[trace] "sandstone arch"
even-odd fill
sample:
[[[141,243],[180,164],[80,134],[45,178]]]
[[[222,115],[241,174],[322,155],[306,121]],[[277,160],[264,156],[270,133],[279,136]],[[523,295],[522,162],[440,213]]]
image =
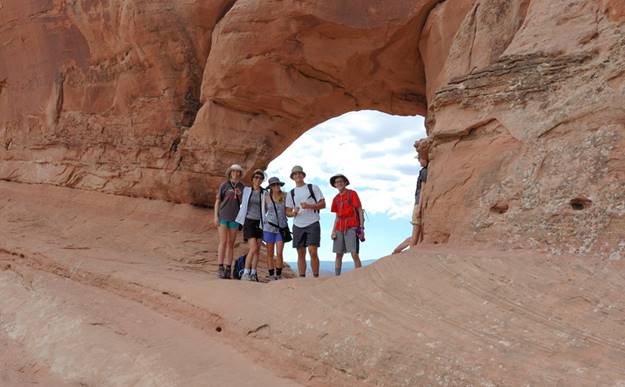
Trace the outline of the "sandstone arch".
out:
[[[170,5],[167,1],[123,1],[33,2],[25,4],[16,0],[3,5],[0,36],[4,38],[0,68],[1,149],[0,178],[24,182],[57,184],[126,195],[145,196],[185,202],[207,203],[226,163],[242,160],[247,168],[264,165],[303,131],[321,121],[348,110],[371,108],[394,114],[427,114],[429,134],[434,138],[432,173],[436,180],[427,189],[427,242],[487,242],[526,247],[544,247],[553,252],[598,253],[620,258],[625,246],[621,230],[625,227],[623,110],[623,5],[613,0],[526,0],[392,1],[362,0],[349,2],[238,0]],[[594,206],[570,213],[570,199],[587,197]],[[489,209],[508,207],[504,214]]]

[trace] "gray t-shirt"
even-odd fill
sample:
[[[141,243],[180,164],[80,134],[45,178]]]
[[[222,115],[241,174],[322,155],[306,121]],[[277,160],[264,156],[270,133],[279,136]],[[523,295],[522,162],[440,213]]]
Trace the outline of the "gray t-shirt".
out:
[[[290,192],[287,193],[286,207],[294,209],[296,208],[300,208],[299,213],[294,218],[293,225],[302,228],[306,227],[320,220],[319,212],[311,209],[301,209],[301,203],[316,204],[315,200],[311,196],[308,186],[306,184],[302,186],[294,188],[295,194],[295,203]],[[313,184],[312,188],[318,203],[320,201],[325,198],[318,186]]]
[[[252,190],[248,205],[247,211],[246,218],[254,220],[261,220],[261,191],[254,191]]]
[[[234,222],[239,211],[242,198],[242,193],[245,186],[240,182],[234,184],[227,180],[226,182],[222,183],[217,194],[221,200],[220,206],[218,210],[218,219],[228,221]]]
[[[280,232],[278,228],[269,224],[272,223],[281,227],[287,227],[288,223],[286,215],[286,209],[284,200],[280,202],[274,200],[274,203],[272,203],[269,192],[266,197],[266,220],[263,227],[263,230],[269,232],[276,233]]]

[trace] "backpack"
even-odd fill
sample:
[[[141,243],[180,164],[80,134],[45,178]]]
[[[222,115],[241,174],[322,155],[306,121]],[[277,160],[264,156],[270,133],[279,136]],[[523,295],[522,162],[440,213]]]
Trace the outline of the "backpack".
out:
[[[352,191],[351,190],[347,190],[347,202],[349,206],[353,209],[354,215],[355,215],[357,219],[359,219],[359,215],[357,211],[357,207],[354,206],[352,201],[351,194]],[[363,215],[365,215],[365,211],[363,207]]]
[[[358,221],[360,222],[360,218],[357,209],[353,204],[351,197],[351,190],[347,190],[347,200],[348,204],[353,210],[355,216]],[[357,235],[361,242],[364,242],[365,240],[363,229],[359,226],[357,231]],[[366,216],[366,212],[365,212],[364,208],[361,207],[363,212],[363,216]]]
[[[319,203],[318,202],[314,193],[313,186],[313,184],[307,184],[308,189],[310,194],[310,198],[311,196],[315,202],[315,203]],[[290,192],[292,199],[294,206],[295,204],[295,189],[292,189]],[[319,210],[314,210],[315,213],[319,213]]]
[[[243,255],[236,259],[234,263],[233,278],[234,279],[240,280],[245,268],[246,255]]]

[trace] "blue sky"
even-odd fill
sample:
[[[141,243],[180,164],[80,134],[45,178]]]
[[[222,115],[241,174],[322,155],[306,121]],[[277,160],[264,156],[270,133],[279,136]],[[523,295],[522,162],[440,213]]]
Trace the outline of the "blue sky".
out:
[[[350,188],[358,191],[368,218],[366,224],[366,241],[361,246],[361,258],[366,260],[379,258],[388,255],[396,245],[407,237],[411,231],[410,218],[412,210],[416,180],[420,168],[413,145],[414,140],[425,137],[424,121],[422,116],[394,116],[379,112],[367,110],[347,113],[318,125],[305,133],[269,165],[267,172],[268,176],[277,176],[287,183],[284,188],[286,192],[294,187],[293,181],[288,178],[293,165],[302,165],[307,174],[306,181],[320,186],[328,204],[327,209],[321,212],[322,238],[320,252],[320,260],[334,261],[330,236],[334,215],[329,210],[332,199],[337,192],[329,183],[329,178],[336,173],[344,173],[351,182]],[[291,262],[296,261],[296,252],[289,244],[285,249],[285,260]],[[352,260],[346,256],[343,260]]]

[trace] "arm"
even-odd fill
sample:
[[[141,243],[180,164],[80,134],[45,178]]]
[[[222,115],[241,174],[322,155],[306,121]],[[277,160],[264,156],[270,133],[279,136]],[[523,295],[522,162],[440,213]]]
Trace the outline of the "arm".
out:
[[[325,209],[326,207],[325,199],[321,199],[315,204],[302,203],[301,206],[304,209],[318,210]]]
[[[219,195],[219,193],[218,192],[214,205],[214,222],[215,226],[219,226],[218,212],[221,202]]]
[[[333,223],[333,226],[331,235],[331,239],[336,239],[336,225],[338,221],[338,215],[339,214],[335,215],[335,219]]]
[[[361,229],[364,229],[365,219],[364,215],[364,211],[362,207],[359,207],[357,211],[358,211],[359,222]]]
[[[288,196],[286,200],[285,201],[285,205],[286,213],[287,217],[294,217],[298,215],[299,209],[294,208],[295,204],[291,196]]]

